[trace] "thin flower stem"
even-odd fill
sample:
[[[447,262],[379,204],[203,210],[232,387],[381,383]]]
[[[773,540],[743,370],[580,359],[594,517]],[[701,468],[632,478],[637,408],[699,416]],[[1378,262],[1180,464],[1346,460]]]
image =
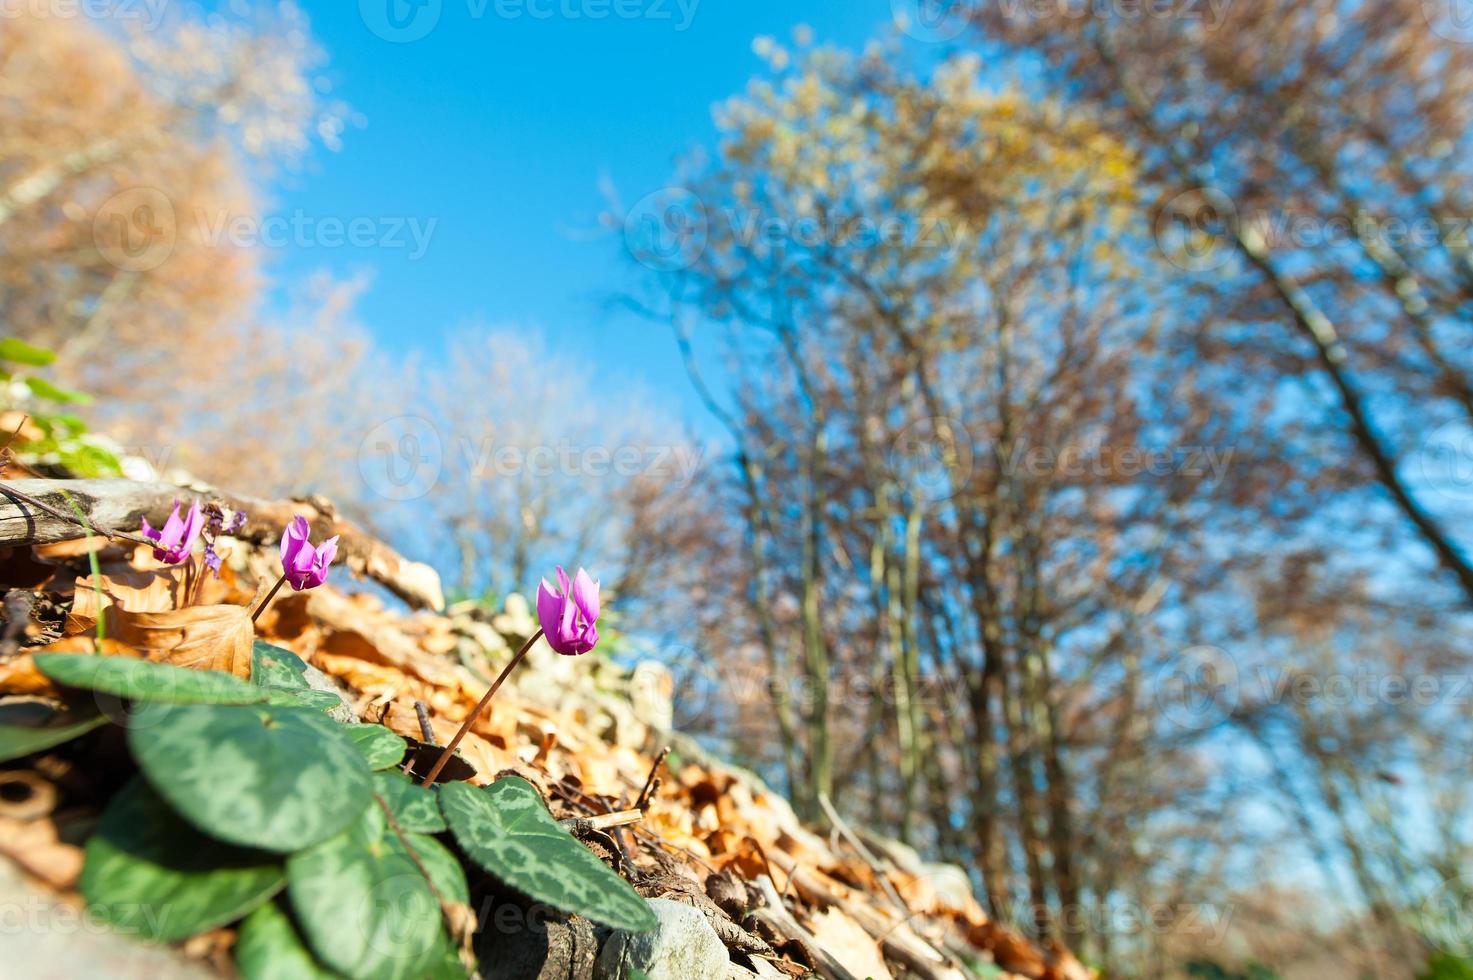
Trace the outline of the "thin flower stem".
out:
[[[491,685],[487,692],[465,720],[450,743],[444,748],[421,785],[426,788],[431,786],[477,718],[485,709],[499,688],[516,666],[543,635],[543,630],[539,628],[523,645]]]
[[[286,574],[285,571],[277,581],[270,591],[252,614],[251,621],[254,624],[286,581]]]

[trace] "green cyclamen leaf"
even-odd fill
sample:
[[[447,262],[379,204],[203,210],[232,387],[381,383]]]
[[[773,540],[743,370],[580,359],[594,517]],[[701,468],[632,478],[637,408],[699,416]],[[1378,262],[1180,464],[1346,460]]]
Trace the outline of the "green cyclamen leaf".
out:
[[[37,367],[49,366],[58,356],[50,350],[32,345],[13,337],[0,338],[0,360]]]
[[[128,743],[149,783],[182,815],[209,834],[234,843],[285,852],[315,844],[341,831],[360,815],[371,801],[369,774],[362,755],[342,733],[344,728],[316,710],[272,705],[177,705],[147,704],[135,711],[129,721]]]
[[[407,746],[405,740],[384,726],[377,724],[342,725],[344,733],[357,747],[368,763],[371,769],[378,770],[390,768],[402,762]]]
[[[325,712],[330,712],[343,704],[343,700],[333,693],[308,688],[304,689],[274,686],[267,686],[260,689],[265,693],[267,701],[273,705],[294,706]]]
[[[396,980],[421,977],[437,948],[442,932],[440,907],[429,884],[405,846],[389,827],[381,807],[370,805],[348,829],[288,859],[288,896],[306,940],[320,960],[345,975],[368,980]]]
[[[465,871],[457,857],[443,844],[435,838],[426,834],[406,832],[405,837],[441,898],[464,904],[469,904],[469,892]]]
[[[0,762],[5,762],[45,750],[72,740],[106,723],[108,719],[104,715],[69,712],[55,712],[45,706],[33,703],[20,703],[0,706]]]
[[[276,687],[306,689],[310,686],[305,677],[306,663],[291,651],[256,639],[253,645],[252,682],[262,687]]]
[[[86,654],[35,654],[34,661],[37,669],[47,677],[63,685],[106,693],[139,701],[181,704],[248,704],[266,700],[262,691],[232,675],[217,671],[198,670],[122,656],[101,656]]]
[[[335,980],[338,976],[320,964],[307,949],[289,915],[276,901],[262,904],[243,921],[234,949],[237,969],[243,980]]]
[[[400,773],[391,771],[380,771],[373,774],[374,792],[387,803],[401,827],[407,831],[426,833],[439,833],[447,829],[433,791],[420,786]]]
[[[109,804],[94,835],[87,842],[80,889],[92,912],[118,930],[152,941],[173,942],[235,920],[275,894],[286,881],[280,857],[263,851],[238,848],[206,837],[175,814],[143,779],[135,777]]]
[[[438,944],[425,974],[425,980],[466,980],[469,974],[457,955],[456,948],[447,935],[443,934]]]
[[[534,899],[614,928],[641,933],[655,928],[658,922],[646,903],[628,883],[567,832],[550,816],[535,788],[523,778],[507,776],[484,789],[465,783],[447,783],[438,790],[442,811],[457,842],[475,862],[503,882]]]

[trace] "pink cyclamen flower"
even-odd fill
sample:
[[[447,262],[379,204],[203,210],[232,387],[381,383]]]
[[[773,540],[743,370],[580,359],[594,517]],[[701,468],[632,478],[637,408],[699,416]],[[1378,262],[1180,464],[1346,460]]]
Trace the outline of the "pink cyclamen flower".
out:
[[[205,523],[203,514],[197,501],[192,504],[186,516],[181,519],[180,514],[181,503],[176,500],[171,514],[161,530],[152,528],[145,517],[142,521],[142,534],[156,543],[153,552],[154,559],[170,564],[178,564],[188,559]]]
[[[543,578],[536,596],[538,618],[549,644],[557,653],[565,655],[580,655],[594,649],[599,639],[596,623],[599,613],[599,583],[593,580],[584,569],[580,568],[571,583],[564,569],[559,565],[557,575],[561,589],[555,589]]]
[[[305,517],[297,516],[290,523],[283,534],[281,541],[281,554],[284,577],[296,592],[321,586],[326,580],[329,566],[336,554],[338,536],[334,536],[315,548],[309,542],[310,526]]]

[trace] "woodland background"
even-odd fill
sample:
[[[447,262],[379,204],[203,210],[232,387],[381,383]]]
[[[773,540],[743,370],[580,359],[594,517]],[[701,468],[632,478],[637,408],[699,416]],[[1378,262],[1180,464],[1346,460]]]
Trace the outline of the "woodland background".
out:
[[[5,402],[55,425],[58,458],[136,475],[177,472],[258,494],[319,493],[486,604],[527,588],[549,557],[598,570],[619,618],[618,657],[658,657],[677,675],[677,723],[786,790],[804,815],[835,809],[969,871],[988,911],[1119,976],[1456,977],[1473,971],[1470,797],[1473,442],[1472,37],[1448,9],[1418,1],[1242,0],[1225,8],[1131,17],[1126,9],[1024,3],[944,7],[910,30],[945,31],[947,56],[922,67],[885,36],[859,51],[823,46],[806,31],[754,44],[768,67],[716,110],[723,137],[673,170],[669,186],[628,205],[609,193],[608,247],[627,257],[627,287],[607,299],[670,333],[713,425],[697,433],[658,415],[633,392],[590,389],[582,351],[510,331],[471,331],[417,360],[388,357],[354,318],[369,284],[318,277],[296,283],[290,310],[260,301],[272,270],[200,215],[263,216],[277,176],[313,147],[351,145],[351,110],[313,83],[326,58],[296,8],[225,14],[177,10],[150,28],[21,10],[0,20],[0,315],[7,333],[57,352],[49,389],[11,385]],[[52,417],[36,403],[75,389],[93,400]],[[428,475],[415,468],[427,438],[444,447]]]

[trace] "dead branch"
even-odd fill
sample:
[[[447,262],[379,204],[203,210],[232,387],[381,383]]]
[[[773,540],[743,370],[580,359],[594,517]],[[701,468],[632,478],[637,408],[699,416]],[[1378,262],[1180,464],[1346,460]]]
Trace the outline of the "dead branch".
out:
[[[415,608],[444,609],[444,600],[438,574],[429,566],[406,559],[382,541],[340,517],[331,503],[319,497],[288,501],[265,500],[205,487],[185,488],[162,482],[145,483],[121,479],[53,480],[25,479],[0,484],[19,492],[17,496],[0,495],[0,546],[41,544],[77,539],[91,532],[136,541],[140,519],[146,517],[153,526],[163,525],[176,501],[218,502],[229,510],[246,513],[248,519],[235,538],[262,547],[276,544],[286,523],[299,514],[313,523],[315,537],[339,536],[339,560],[354,574],[377,582]],[[82,519],[69,518],[74,506]],[[34,498],[35,504],[19,499],[19,495]]]

